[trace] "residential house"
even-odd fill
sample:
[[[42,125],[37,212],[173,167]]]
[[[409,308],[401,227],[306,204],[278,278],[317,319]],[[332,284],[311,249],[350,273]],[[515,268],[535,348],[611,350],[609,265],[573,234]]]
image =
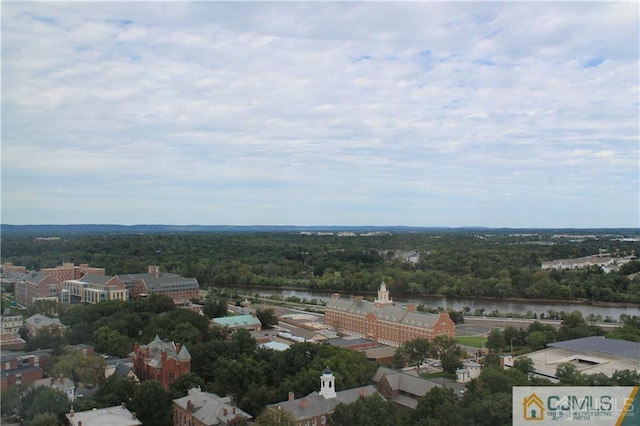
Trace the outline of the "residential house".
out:
[[[153,265],[148,266],[148,273],[120,275],[118,277],[129,291],[130,297],[134,299],[143,298],[153,294],[163,294],[173,299],[175,303],[182,304],[186,301],[200,298],[199,288],[199,284],[195,278],[184,278],[177,274],[167,273],[161,272],[159,266]]]
[[[410,305],[405,308],[398,307],[394,305],[384,282],[382,282],[378,292],[378,298],[373,302],[366,301],[360,296],[352,300],[341,299],[339,294],[335,294],[326,304],[325,313],[325,323],[337,332],[365,338],[394,347],[398,347],[405,342],[419,337],[429,339],[444,335],[455,338],[455,324],[446,312],[435,314],[418,312],[415,305]]]
[[[1,316],[1,333],[7,333],[14,334],[18,333],[20,329],[24,326],[24,318],[20,315],[14,315],[10,316]]]
[[[164,389],[168,390],[170,384],[178,377],[191,372],[191,357],[186,347],[178,343],[162,341],[157,335],[154,340],[147,345],[134,344],[134,350],[131,354],[131,358],[134,366],[134,371],[137,377],[142,380],[156,380],[160,381]]]
[[[25,320],[25,327],[29,336],[34,337],[42,330],[46,328],[57,328],[61,329],[64,327],[58,318],[50,318],[45,316],[41,314],[35,314]]]
[[[122,405],[85,411],[77,412],[72,409],[66,416],[69,426],[138,426],[143,424],[137,418],[135,413],[130,412],[124,403]]]
[[[337,405],[341,404],[349,404],[355,402],[358,398],[369,396],[377,392],[372,385],[340,391],[336,391],[335,384],[335,377],[330,369],[326,368],[322,373],[320,380],[320,392],[313,392],[302,398],[296,400],[293,393],[289,393],[288,400],[269,405],[265,408],[276,411],[282,410],[288,412],[291,417],[295,420],[297,426],[319,426],[327,424]]]
[[[223,398],[215,394],[204,392],[199,388],[191,388],[185,397],[173,400],[173,426],[208,426],[229,425],[246,424],[251,420],[252,416],[233,405],[231,398],[227,396]]]
[[[125,359],[121,359],[107,360],[104,373],[104,378],[106,379],[112,376],[112,375],[119,379],[128,378],[132,379],[136,382],[139,382],[139,380],[135,373],[134,369],[134,365],[129,358]]]
[[[76,399],[75,390],[75,386],[72,380],[68,379],[70,378],[62,377],[55,378],[45,378],[34,381],[34,386],[38,386],[47,387],[58,390],[64,393],[72,403]]]

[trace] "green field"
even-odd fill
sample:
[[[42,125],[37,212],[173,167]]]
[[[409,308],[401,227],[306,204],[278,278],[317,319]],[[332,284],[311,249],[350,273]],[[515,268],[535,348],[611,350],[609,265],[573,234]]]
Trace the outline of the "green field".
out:
[[[456,336],[455,339],[458,344],[463,345],[480,348],[483,348],[486,341],[486,337],[482,336]]]

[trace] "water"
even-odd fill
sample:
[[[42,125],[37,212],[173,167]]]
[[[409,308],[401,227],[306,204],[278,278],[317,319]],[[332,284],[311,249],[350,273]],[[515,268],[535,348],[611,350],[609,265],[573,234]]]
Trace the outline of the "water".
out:
[[[412,304],[423,305],[436,308],[441,307],[445,309],[451,308],[456,311],[460,311],[466,307],[470,308],[472,314],[477,309],[484,309],[485,315],[495,310],[504,313],[515,313],[524,314],[530,311],[538,315],[553,310],[557,312],[562,311],[569,312],[580,311],[585,318],[590,314],[599,315],[603,318],[610,317],[615,320],[619,319],[620,314],[624,314],[640,316],[640,306],[613,307],[605,306],[594,306],[582,304],[522,301],[507,301],[491,299],[465,298],[454,298],[423,296],[401,295],[390,295],[396,304],[401,305]],[[314,299],[326,301],[331,297],[334,291],[319,291],[300,289],[277,289],[246,286],[238,287],[223,286],[218,288],[235,289],[240,291],[267,297],[274,295],[280,295],[284,297],[297,297],[301,299]],[[348,299],[359,294],[341,293],[341,297]],[[373,294],[360,294],[365,297],[371,297]]]

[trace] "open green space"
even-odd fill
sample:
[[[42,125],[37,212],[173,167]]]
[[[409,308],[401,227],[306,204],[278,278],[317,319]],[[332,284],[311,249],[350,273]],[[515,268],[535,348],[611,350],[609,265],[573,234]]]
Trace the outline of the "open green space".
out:
[[[458,344],[472,347],[483,348],[487,339],[483,336],[456,336],[455,339]]]

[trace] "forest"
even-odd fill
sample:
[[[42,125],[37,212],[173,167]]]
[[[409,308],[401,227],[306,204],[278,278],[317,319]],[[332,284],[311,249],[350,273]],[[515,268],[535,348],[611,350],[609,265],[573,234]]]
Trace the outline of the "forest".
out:
[[[564,232],[559,231],[467,230],[433,230],[341,236],[336,232],[329,235],[316,232],[226,232],[92,233],[61,233],[49,240],[49,234],[7,233],[2,235],[2,262],[10,262],[35,270],[68,262],[106,268],[108,275],[146,272],[148,264],[159,265],[163,271],[197,278],[202,287],[243,285],[281,287],[298,287],[356,292],[373,292],[383,279],[394,294],[442,295],[447,296],[571,300],[598,302],[640,303],[640,278],[630,279],[630,275],[640,270],[640,263],[637,259],[622,266],[618,272],[604,273],[598,266],[577,270],[541,270],[542,261],[573,258],[605,253],[615,256],[635,256],[640,246],[638,230],[579,231]]]

